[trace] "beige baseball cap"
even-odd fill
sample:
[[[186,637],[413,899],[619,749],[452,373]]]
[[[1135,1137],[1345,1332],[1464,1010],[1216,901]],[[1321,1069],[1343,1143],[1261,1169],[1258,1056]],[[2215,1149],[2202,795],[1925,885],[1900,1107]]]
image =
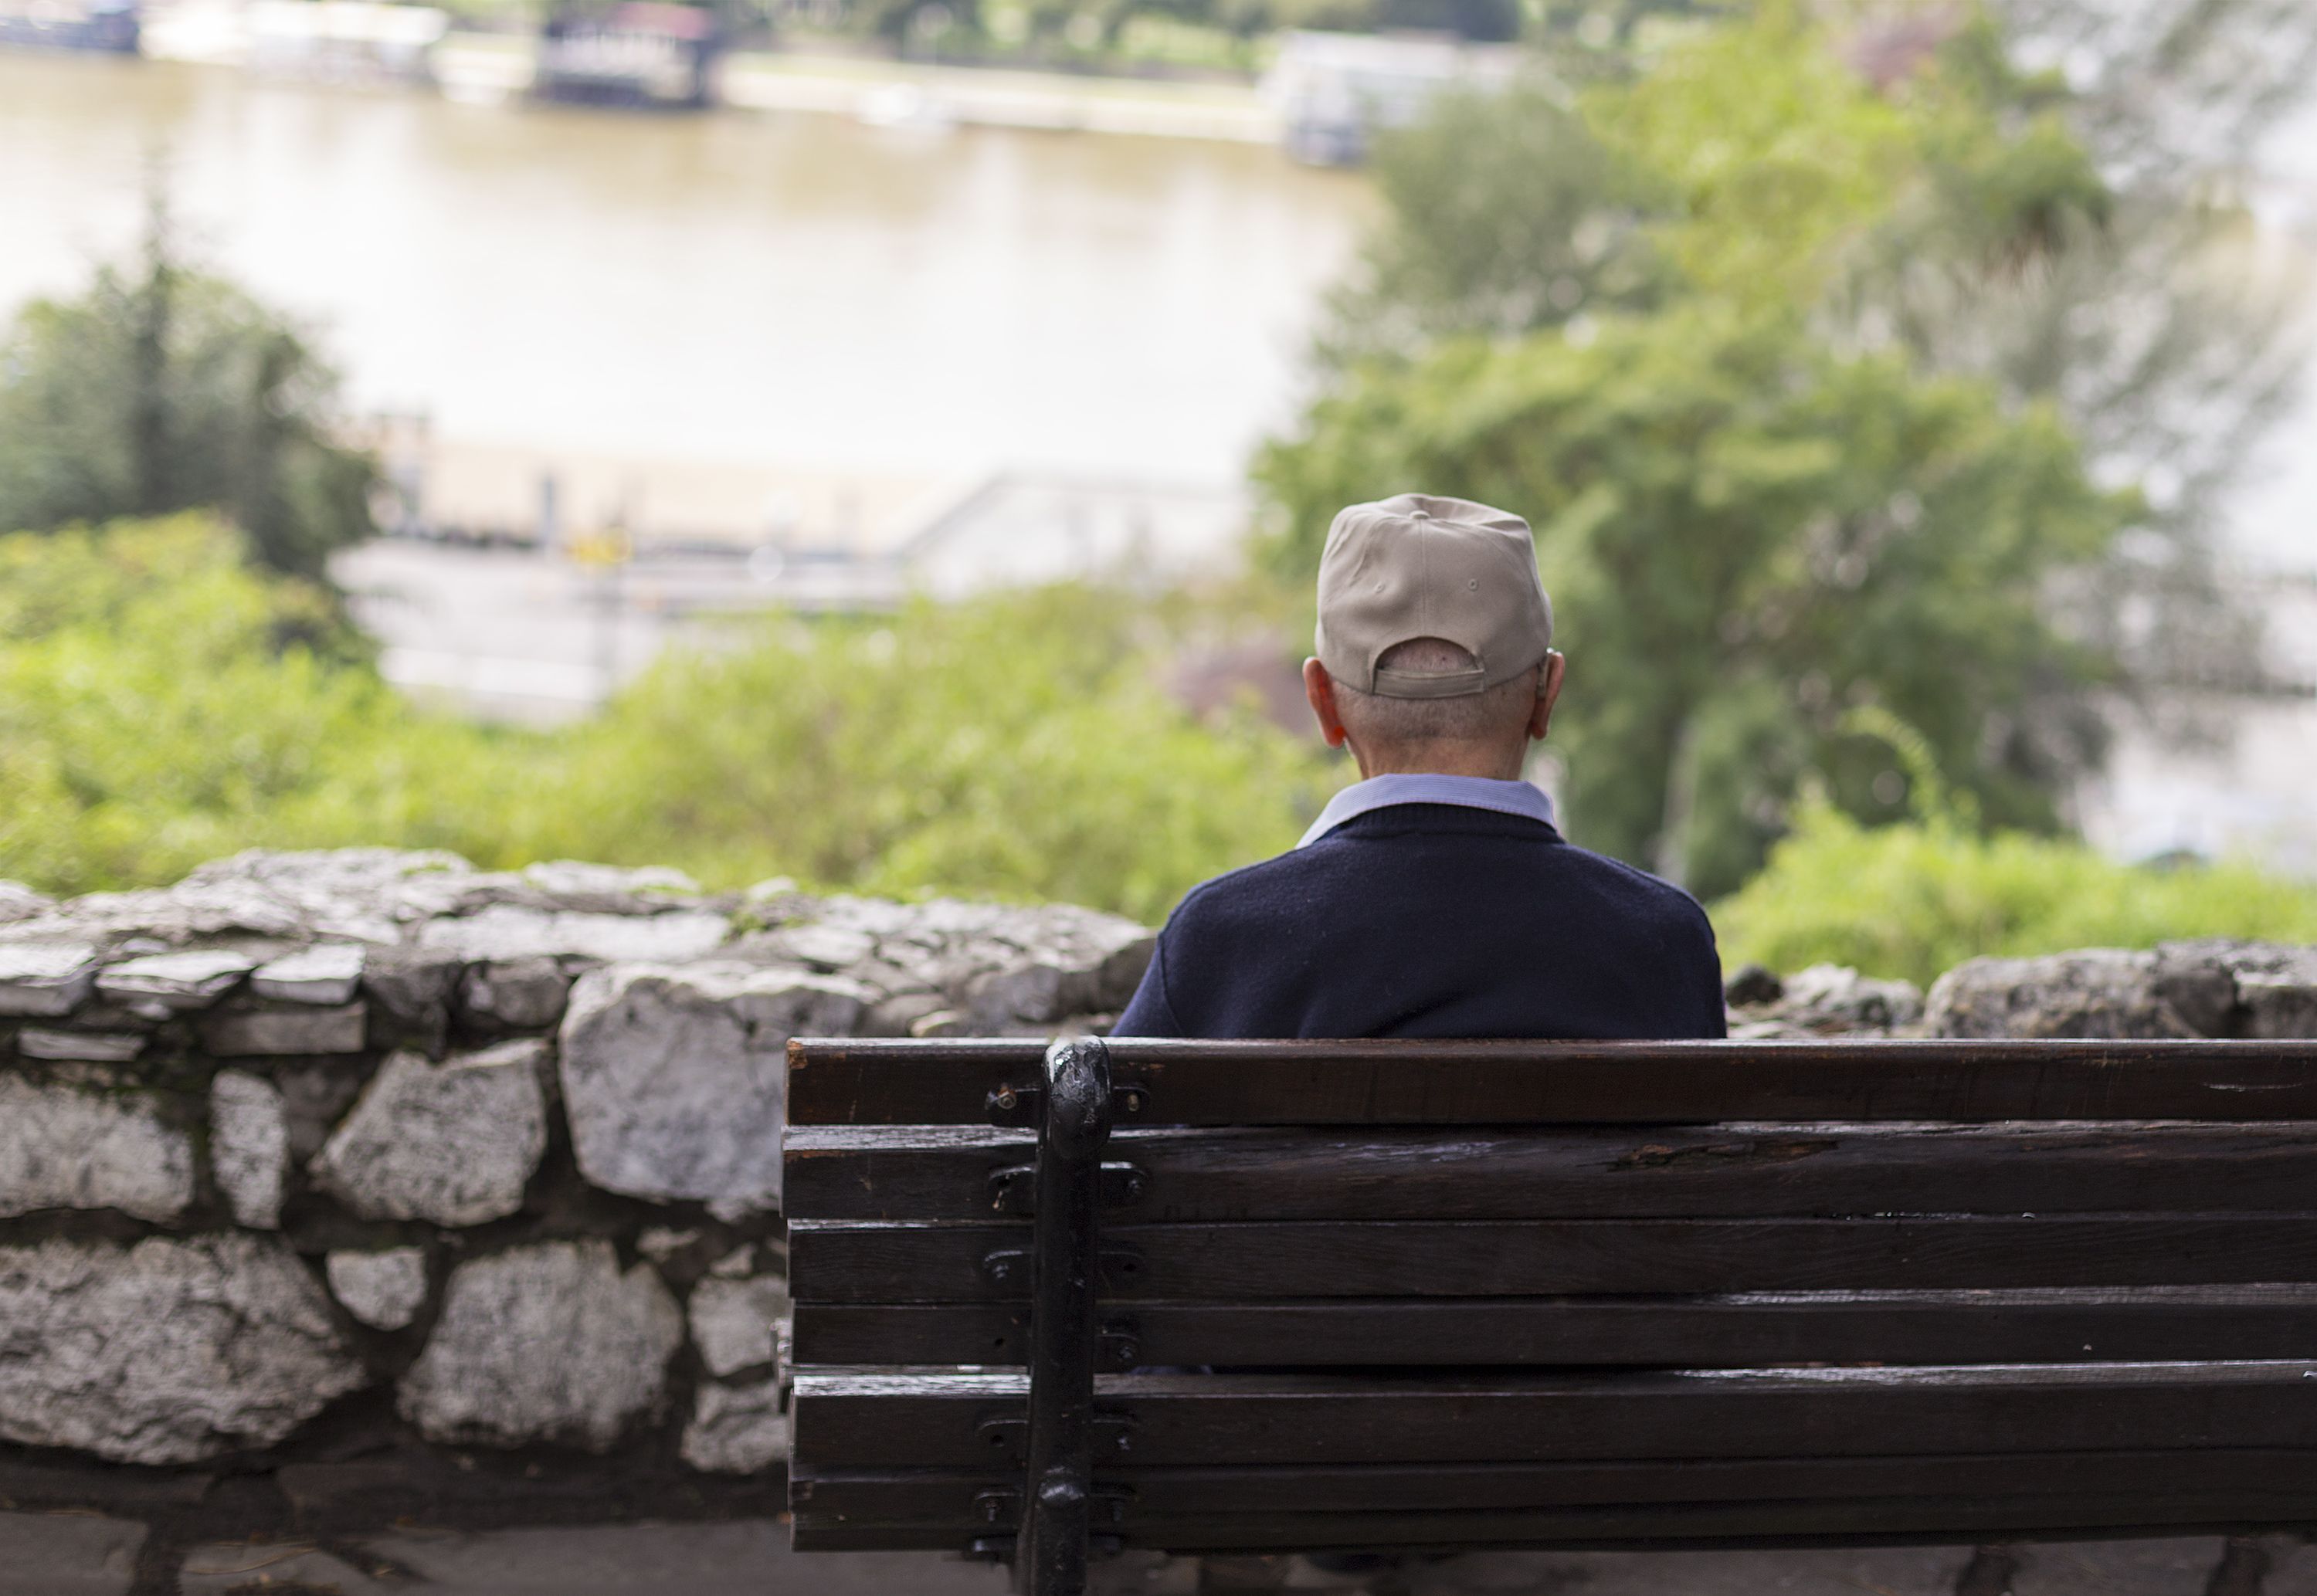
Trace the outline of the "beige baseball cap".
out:
[[[1530,527],[1520,516],[1460,498],[1404,493],[1382,501],[1348,506],[1334,518],[1319,572],[1316,654],[1332,678],[1365,692],[1403,699],[1445,698],[1477,692],[1515,678],[1542,662],[1552,643],[1552,613],[1538,572]],[[1377,668],[1377,658],[1398,643],[1421,638],[1437,638],[1463,647],[1480,662],[1477,668],[1445,673]]]

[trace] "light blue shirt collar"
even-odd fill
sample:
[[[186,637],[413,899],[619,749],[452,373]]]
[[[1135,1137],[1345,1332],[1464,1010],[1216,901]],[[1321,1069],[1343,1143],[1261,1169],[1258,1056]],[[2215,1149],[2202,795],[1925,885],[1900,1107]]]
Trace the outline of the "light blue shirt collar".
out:
[[[1383,807],[1409,804],[1434,804],[1470,807],[1524,816],[1552,825],[1554,821],[1553,803],[1546,794],[1529,782],[1436,773],[1384,774],[1356,782],[1335,794],[1297,844],[1304,847],[1355,816]]]

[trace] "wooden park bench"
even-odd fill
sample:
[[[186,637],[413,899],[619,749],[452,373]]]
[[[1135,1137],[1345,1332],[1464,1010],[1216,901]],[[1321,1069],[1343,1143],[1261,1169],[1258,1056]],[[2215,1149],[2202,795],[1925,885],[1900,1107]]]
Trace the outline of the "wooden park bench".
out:
[[[1082,1589],[1089,1557],[1120,1547],[1190,1553],[1367,1548],[1653,1548],[1966,1542],[2298,1530],[2317,1525],[2317,1042],[1210,1043],[837,1040],[792,1045],[784,1178],[795,1317],[791,1497],[797,1548],[949,1548],[1013,1558],[1019,1586],[1043,1595]]]

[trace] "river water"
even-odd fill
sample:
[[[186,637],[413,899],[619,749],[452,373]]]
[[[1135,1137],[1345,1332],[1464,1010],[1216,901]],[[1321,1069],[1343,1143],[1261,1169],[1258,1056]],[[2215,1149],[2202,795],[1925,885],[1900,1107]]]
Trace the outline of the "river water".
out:
[[[786,464],[907,476],[1018,468],[1181,481],[1230,481],[1260,436],[1292,417],[1317,296],[1348,260],[1372,201],[1358,177],[1302,169],[1271,148],[1156,138],[869,128],[840,117],[731,113],[676,117],[450,103],[419,92],[323,89],[180,63],[0,53],[0,311],[37,292],[70,291],[134,244],[148,162],[159,156],[191,234],[218,265],[318,326],[359,406],[428,412],[440,435],[558,450]]]

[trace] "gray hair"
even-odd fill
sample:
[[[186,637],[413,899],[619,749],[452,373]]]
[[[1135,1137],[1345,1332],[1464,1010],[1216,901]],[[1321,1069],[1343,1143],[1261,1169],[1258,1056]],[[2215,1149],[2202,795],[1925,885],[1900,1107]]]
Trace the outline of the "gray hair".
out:
[[[1532,713],[1540,681],[1534,668],[1508,681],[1476,692],[1438,699],[1403,699],[1368,693],[1333,678],[1338,711],[1347,730],[1362,743],[1402,747],[1438,743],[1498,742],[1517,735]],[[1397,643],[1377,658],[1378,667],[1430,673],[1475,669],[1481,662],[1466,649],[1443,638],[1421,638]]]

